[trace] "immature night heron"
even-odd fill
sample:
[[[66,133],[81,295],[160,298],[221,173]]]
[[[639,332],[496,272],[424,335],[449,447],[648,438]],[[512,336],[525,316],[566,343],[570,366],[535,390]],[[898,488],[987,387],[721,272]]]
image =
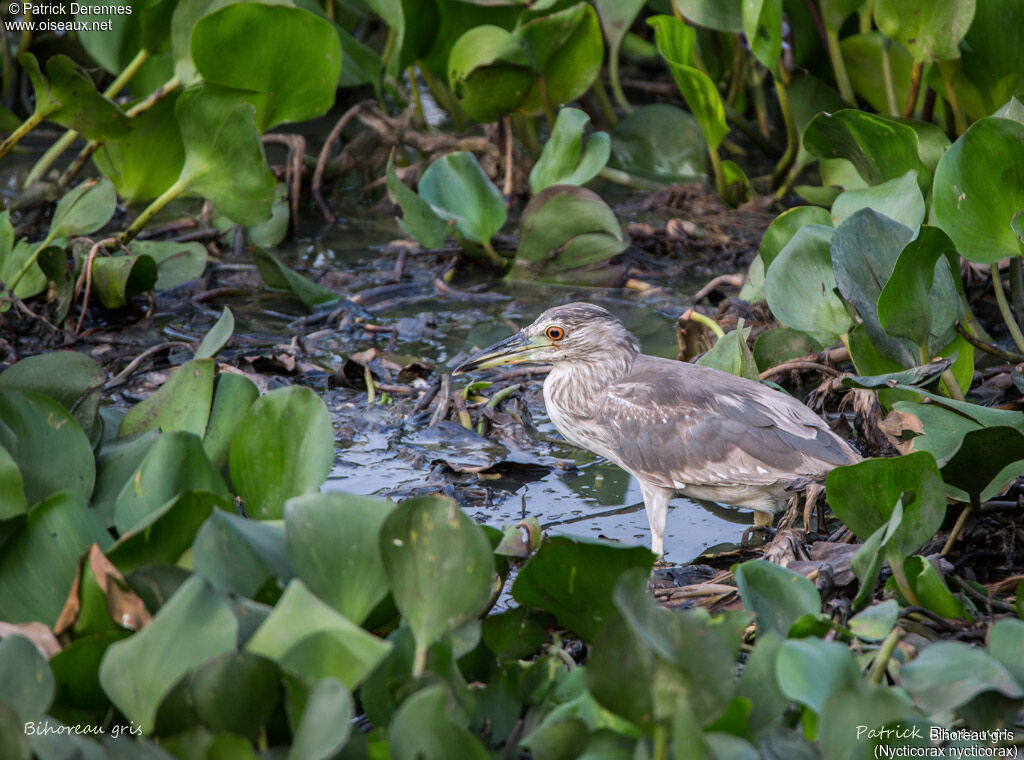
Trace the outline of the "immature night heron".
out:
[[[695,498],[754,509],[756,526],[769,527],[775,514],[783,510],[790,495],[786,488],[803,477],[819,481],[831,468],[860,461],[859,455],[801,402],[768,387],[715,369],[641,354],[636,338],[607,310],[584,302],[549,308],[532,324],[457,366],[454,374],[524,361],[553,365],[543,387],[546,410],[559,432],[570,442],[615,462],[640,482],[652,536],[652,551],[662,556],[668,502],[676,491]]]

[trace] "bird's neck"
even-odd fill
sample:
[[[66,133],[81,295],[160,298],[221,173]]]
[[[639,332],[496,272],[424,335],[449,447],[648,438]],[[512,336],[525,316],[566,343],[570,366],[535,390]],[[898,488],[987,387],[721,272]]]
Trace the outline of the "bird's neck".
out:
[[[607,386],[620,380],[628,374],[632,367],[637,354],[631,351],[603,352],[596,360],[579,359],[555,363],[545,382],[544,389],[545,400],[551,413],[551,405],[564,414],[585,417],[589,416],[593,405]]]

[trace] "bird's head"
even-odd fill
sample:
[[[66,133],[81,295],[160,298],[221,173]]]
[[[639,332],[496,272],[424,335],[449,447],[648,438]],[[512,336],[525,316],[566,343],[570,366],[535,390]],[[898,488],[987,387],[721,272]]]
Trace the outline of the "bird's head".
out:
[[[605,309],[589,303],[578,302],[548,309],[531,324],[513,335],[479,352],[453,369],[453,375],[508,364],[524,363],[555,364],[562,362],[601,361],[621,353],[628,354],[630,359],[639,352],[637,341],[618,319]]]

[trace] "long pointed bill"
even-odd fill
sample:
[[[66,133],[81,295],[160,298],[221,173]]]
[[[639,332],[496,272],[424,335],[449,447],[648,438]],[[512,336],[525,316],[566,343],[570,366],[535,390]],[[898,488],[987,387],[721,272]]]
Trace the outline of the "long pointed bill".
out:
[[[453,370],[452,374],[456,375],[471,371],[493,367],[506,364],[512,364],[530,361],[532,356],[537,350],[550,345],[547,340],[540,336],[529,338],[524,333],[519,332],[483,350],[462,363]]]

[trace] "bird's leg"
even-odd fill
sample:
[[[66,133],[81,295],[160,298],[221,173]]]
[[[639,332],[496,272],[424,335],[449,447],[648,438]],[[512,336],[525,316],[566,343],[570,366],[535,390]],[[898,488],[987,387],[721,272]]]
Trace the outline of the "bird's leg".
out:
[[[741,540],[741,545],[747,546],[753,533],[760,533],[767,538],[772,535],[772,526],[774,518],[774,514],[770,512],[758,510],[754,510],[754,525],[744,531]]]
[[[668,503],[673,491],[656,486],[652,486],[642,483],[641,487],[650,528],[651,532],[651,545],[652,551],[662,560],[664,553],[664,536],[666,524]]]

